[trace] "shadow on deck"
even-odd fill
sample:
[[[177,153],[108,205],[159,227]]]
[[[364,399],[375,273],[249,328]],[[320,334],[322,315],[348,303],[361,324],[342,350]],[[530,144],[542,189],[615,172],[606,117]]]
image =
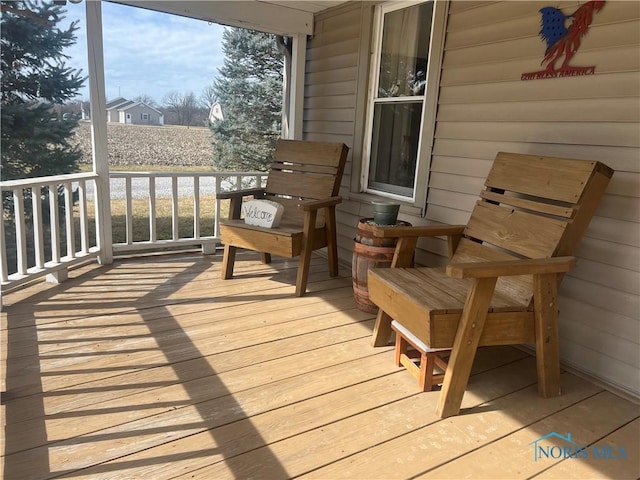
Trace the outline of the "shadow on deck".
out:
[[[73,272],[69,281],[57,286],[38,284],[6,296],[2,315],[3,417],[5,421],[3,463],[4,478],[154,478],[363,478],[464,477],[489,478],[639,478],[640,407],[571,374],[563,373],[563,396],[545,401],[536,394],[535,359],[511,346],[480,349],[460,416],[441,420],[434,413],[438,392],[418,393],[413,377],[394,366],[392,349],[369,347],[374,317],[355,308],[349,273],[329,280],[325,261],[314,257],[307,296],[293,297],[296,261],[276,261],[267,267],[250,254],[238,258],[234,280],[220,281],[220,258],[192,255],[122,259],[109,266],[88,265]],[[555,458],[556,452],[584,446],[589,458]],[[557,437],[539,440],[550,433],[570,434],[575,446]],[[536,458],[546,451],[550,458]]]

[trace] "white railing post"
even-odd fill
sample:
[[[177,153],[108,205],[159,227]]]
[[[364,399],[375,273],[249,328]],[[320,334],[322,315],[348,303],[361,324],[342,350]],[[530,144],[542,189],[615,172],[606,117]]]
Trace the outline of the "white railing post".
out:
[[[87,205],[86,182],[82,180],[78,183],[79,201],[79,218],[80,228],[81,250],[82,254],[87,254],[89,250],[89,235],[88,222]]]
[[[60,249],[59,234],[60,225],[59,222],[58,197],[57,184],[50,184],[48,188],[49,192],[50,220],[50,234],[52,254],[52,262],[56,264],[60,263],[61,259]]]
[[[75,229],[73,211],[73,197],[72,186],[70,182],[66,182],[64,185],[65,213],[66,242],[67,246],[67,257],[71,258],[75,258]]]
[[[157,241],[156,220],[156,183],[154,175],[150,175],[149,180],[149,241],[153,242]]]
[[[26,236],[26,223],[23,196],[23,188],[18,188],[13,190],[14,209],[17,256],[17,270],[19,274],[26,275],[27,271],[27,259]]]
[[[126,238],[126,243],[130,246],[133,242],[133,217],[132,194],[132,181],[131,177],[126,177],[125,180],[125,205],[126,203],[125,212]]]
[[[50,221],[50,235],[51,241],[52,265],[58,265],[62,263],[62,258],[60,248],[60,223],[59,212],[58,187],[58,183],[51,183],[49,187]],[[68,271],[64,268],[54,270],[47,274],[45,278],[47,282],[54,283],[60,283],[67,279],[68,275]],[[67,237],[70,235],[67,229]],[[66,186],[65,188],[65,199],[66,197]]]
[[[95,202],[97,243],[100,253],[98,259],[101,264],[108,264],[113,262],[113,247],[111,217],[109,175],[107,141],[106,96],[104,73],[104,65],[102,31],[102,14],[100,1],[86,1],[86,15],[89,83],[91,112],[91,124],[93,152],[93,170],[97,175],[95,182]]]
[[[214,237],[219,238],[219,225],[221,206],[221,200],[216,196],[215,204],[214,225]],[[215,194],[222,192],[222,178],[219,176],[215,176]]]
[[[0,281],[3,283],[8,282],[7,250],[6,247],[4,221],[4,217],[0,223],[0,242],[1,246],[0,251]]]
[[[179,237],[179,222],[178,199],[178,193],[177,176],[173,175],[171,177],[171,189],[172,211],[172,240],[176,241]]]
[[[31,189],[32,203],[33,226],[34,236],[34,243],[35,263],[36,267],[41,269],[44,268],[44,245],[43,222],[41,196],[41,187],[38,186]]]
[[[193,182],[193,200],[194,204],[193,209],[194,220],[193,225],[193,237],[197,239],[200,238],[200,191],[199,177],[194,175]]]

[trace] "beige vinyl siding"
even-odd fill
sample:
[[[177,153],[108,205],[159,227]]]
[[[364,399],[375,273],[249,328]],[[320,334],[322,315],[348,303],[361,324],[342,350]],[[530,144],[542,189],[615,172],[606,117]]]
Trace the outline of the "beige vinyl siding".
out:
[[[590,76],[521,81],[522,73],[540,70],[545,45],[538,35],[540,20],[538,10],[549,2],[452,2],[450,6],[426,219],[446,223],[465,223],[493,159],[499,150],[600,160],[617,170],[578,251],[578,267],[567,275],[561,287],[561,354],[564,362],[635,395],[640,396],[640,46],[640,3],[608,1],[601,12],[594,15],[594,20],[570,66],[596,66],[596,74]],[[445,252],[441,242],[421,243],[424,250],[437,254]],[[560,2],[553,5],[570,14],[581,4],[574,2]]]
[[[362,146],[361,139],[364,117],[364,104],[367,80],[367,48],[361,45],[368,41],[371,7],[357,1],[325,12],[316,17],[313,37],[308,41],[305,77],[305,93],[303,138],[309,140],[345,142],[350,148],[341,189],[343,200],[337,211],[339,256],[342,261],[351,262],[353,240],[358,221],[363,215],[361,203],[349,199],[350,188],[356,179],[352,179],[352,175],[358,176]]]

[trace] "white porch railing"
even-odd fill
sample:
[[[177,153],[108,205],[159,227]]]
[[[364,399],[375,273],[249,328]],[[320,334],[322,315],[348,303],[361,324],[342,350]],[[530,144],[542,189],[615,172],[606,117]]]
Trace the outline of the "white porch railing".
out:
[[[213,253],[219,240],[219,222],[222,202],[214,196],[216,192],[261,186],[266,174],[258,172],[111,172],[111,199],[121,198],[126,200],[125,211],[126,241],[113,244],[113,253],[118,253],[192,245],[201,245],[205,254]],[[133,199],[148,199],[148,237],[143,240],[134,240],[140,236],[134,230]],[[157,205],[160,198],[169,198],[171,203],[171,239],[159,239],[157,225]],[[193,227],[192,234],[186,236],[179,231],[180,202],[188,202],[193,204]],[[203,198],[215,203],[212,232],[202,232],[202,224],[203,216],[201,207]],[[116,184],[118,179],[123,180],[123,185]]]
[[[9,192],[13,199],[13,212],[0,223],[0,279],[4,291],[46,275],[51,282],[65,280],[69,267],[100,255],[109,249],[116,253],[162,250],[191,245],[202,245],[203,253],[213,253],[219,240],[219,223],[222,202],[214,196],[216,192],[261,186],[266,178],[266,173],[255,172],[110,172],[111,206],[123,201],[126,238],[111,245],[100,245],[90,222],[95,222],[96,202],[100,197],[96,192],[98,174],[91,173],[66,175],[0,182],[2,192]],[[167,199],[170,204],[171,230],[170,238],[158,238],[158,205]],[[193,216],[193,225],[189,232],[180,231],[180,204],[187,201],[192,208],[189,216]],[[214,203],[212,228],[207,232],[203,231],[203,199]],[[143,235],[135,230],[134,216],[148,217],[148,228]],[[134,199],[146,199],[147,206],[144,212],[134,211]],[[25,197],[30,199],[25,209]]]
[[[13,216],[3,215],[3,220],[0,224],[0,242],[2,242],[0,254],[0,277],[3,289],[19,285],[45,275],[51,275],[50,280],[59,281],[65,279],[68,267],[91,258],[97,257],[101,249],[94,236],[90,238],[88,206],[89,202],[87,194],[89,184],[95,192],[95,173],[53,176],[1,182],[3,197],[9,192],[13,201]],[[78,194],[77,201],[77,219],[74,213],[74,185]],[[30,198],[30,202],[25,206],[25,198]]]

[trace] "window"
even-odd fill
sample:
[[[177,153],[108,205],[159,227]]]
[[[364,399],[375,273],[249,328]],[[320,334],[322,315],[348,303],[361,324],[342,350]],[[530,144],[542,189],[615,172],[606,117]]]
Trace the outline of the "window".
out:
[[[422,3],[408,2],[389,2],[377,7],[372,64],[372,71],[368,112],[368,120],[365,150],[369,160],[363,171],[365,191],[424,204],[426,200],[426,187],[437,100],[437,86],[441,61],[446,5],[442,2],[427,1]]]

